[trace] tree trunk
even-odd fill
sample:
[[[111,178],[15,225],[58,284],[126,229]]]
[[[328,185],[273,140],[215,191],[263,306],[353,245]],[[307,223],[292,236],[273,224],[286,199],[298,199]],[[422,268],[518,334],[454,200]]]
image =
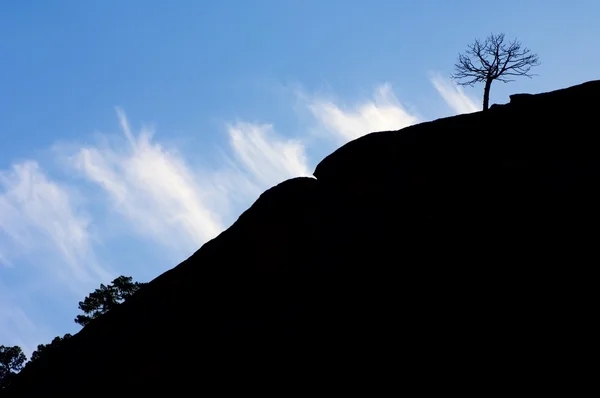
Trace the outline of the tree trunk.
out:
[[[485,84],[483,102],[483,111],[484,111],[488,110],[489,106],[489,96],[492,80],[493,79],[487,79]]]

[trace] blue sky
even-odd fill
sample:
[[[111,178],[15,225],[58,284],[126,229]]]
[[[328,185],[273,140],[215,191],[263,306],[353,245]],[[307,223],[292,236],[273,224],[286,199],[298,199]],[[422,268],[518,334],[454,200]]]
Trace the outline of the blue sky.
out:
[[[33,0],[4,2],[0,5],[0,283],[0,345],[21,345],[28,354],[40,343],[46,343],[58,335],[79,330],[74,321],[78,301],[98,286],[123,273],[145,282],[174,266],[233,222],[263,190],[290,177],[311,174],[320,159],[345,142],[372,131],[397,129],[422,121],[480,109],[481,87],[458,89],[448,78],[458,53],[475,38],[484,38],[491,32],[505,32],[509,38],[517,37],[540,56],[539,77],[492,85],[491,102],[504,103],[513,92],[543,92],[599,78],[600,3],[596,0],[560,1],[454,1],[346,0],[162,1],[152,0],[54,1]]]

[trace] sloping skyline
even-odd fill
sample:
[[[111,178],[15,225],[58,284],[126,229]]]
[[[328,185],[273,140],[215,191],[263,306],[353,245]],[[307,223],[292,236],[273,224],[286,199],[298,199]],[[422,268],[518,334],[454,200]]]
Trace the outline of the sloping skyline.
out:
[[[593,15],[600,15],[600,4],[584,0],[577,9],[567,8],[557,1],[508,2],[483,22],[477,16],[489,14],[491,6],[464,0],[437,8],[394,1],[304,1],[214,2],[176,1],[168,7],[160,1],[131,1],[90,4],[71,2],[0,5],[0,34],[11,39],[0,43],[0,51],[10,61],[0,64],[0,82],[4,92],[0,104],[0,345],[20,345],[29,356],[38,344],[80,329],[72,320],[78,313],[76,304],[97,287],[122,273],[144,283],[173,267],[234,222],[264,190],[291,177],[311,175],[318,161],[341,145],[372,131],[395,130],[420,122],[481,109],[481,87],[461,89],[448,79],[457,54],[473,40],[501,30],[541,55],[542,65],[535,70],[537,77],[492,85],[491,102],[506,103],[510,93],[550,91],[596,78],[600,59],[593,37],[600,37]]]

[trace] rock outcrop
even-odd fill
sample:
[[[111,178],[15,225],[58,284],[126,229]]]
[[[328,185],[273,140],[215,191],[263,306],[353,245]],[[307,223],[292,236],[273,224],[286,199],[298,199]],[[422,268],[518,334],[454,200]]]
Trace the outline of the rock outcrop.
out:
[[[511,97],[511,102],[485,111],[437,120],[394,131],[372,133],[343,146],[319,163],[313,177],[290,179],[266,191],[233,225],[178,266],[156,278],[124,304],[85,327],[54,355],[21,371],[7,397],[57,396],[167,392],[171,396],[181,395],[175,391],[256,393],[267,388],[286,394],[308,386],[357,392],[360,384],[371,390],[402,384],[404,380],[441,383],[443,372],[476,372],[481,365],[491,372],[509,365],[512,372],[537,373],[531,361],[547,366],[565,360],[572,365],[572,356],[585,346],[590,333],[588,284],[598,263],[596,231],[599,225],[600,133],[599,126],[600,80],[548,93]]]

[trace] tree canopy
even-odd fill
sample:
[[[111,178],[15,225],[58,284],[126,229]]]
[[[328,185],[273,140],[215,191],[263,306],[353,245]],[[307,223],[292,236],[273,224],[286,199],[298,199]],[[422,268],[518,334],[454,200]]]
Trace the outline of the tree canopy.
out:
[[[74,321],[83,326],[87,325],[90,321],[109,311],[129,298],[144,284],[137,282],[133,282],[132,277],[120,276],[107,285],[101,284],[100,287],[88,295],[84,300],[79,302],[78,308],[86,315],[77,315]]]
[[[86,297],[83,301],[79,302],[79,309],[83,311],[85,315],[78,315],[75,322],[83,326],[87,325],[90,321],[111,310],[128,299],[146,283],[134,282],[132,277],[120,276],[107,285],[101,284],[100,287]],[[0,391],[8,387],[16,373],[22,370],[27,360],[27,359],[21,348],[17,346],[0,346]],[[46,356],[54,352],[73,336],[67,333],[63,337],[57,336],[48,344],[39,344],[36,349],[32,354],[29,363],[33,363]]]
[[[0,390],[6,388],[10,382],[15,373],[22,369],[27,359],[20,347],[16,346],[9,347],[1,345],[0,348]]]
[[[62,338],[58,336],[53,339],[51,343],[47,344],[38,344],[36,351],[33,352],[29,361],[32,362],[47,354],[49,352],[53,351],[59,347],[65,341],[72,337],[72,335],[67,333]]]

